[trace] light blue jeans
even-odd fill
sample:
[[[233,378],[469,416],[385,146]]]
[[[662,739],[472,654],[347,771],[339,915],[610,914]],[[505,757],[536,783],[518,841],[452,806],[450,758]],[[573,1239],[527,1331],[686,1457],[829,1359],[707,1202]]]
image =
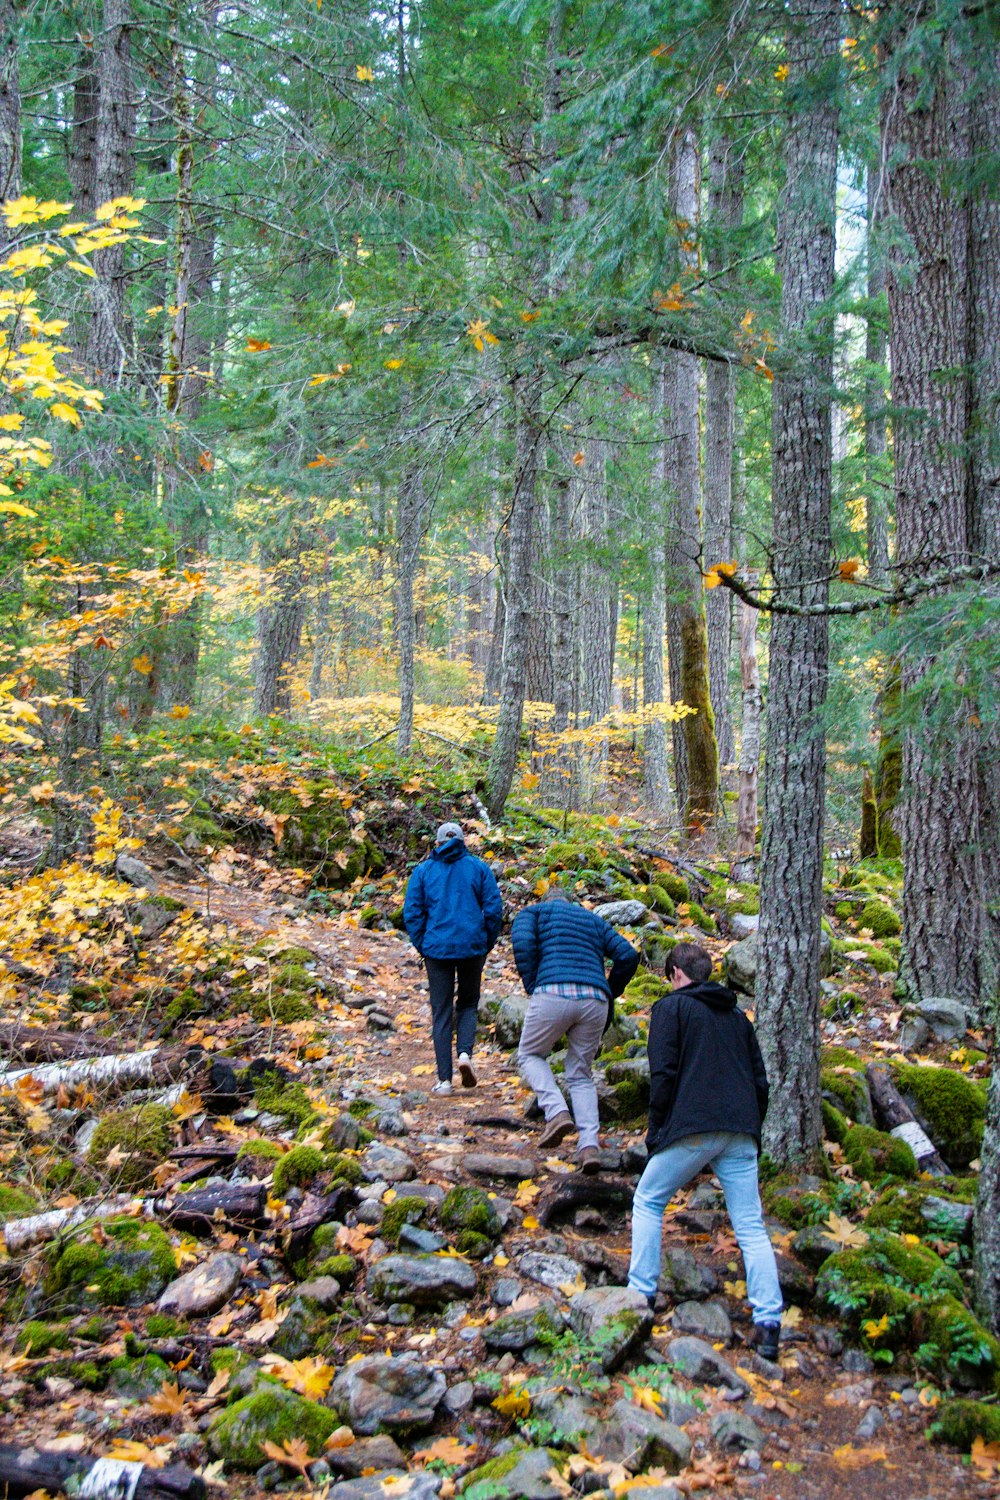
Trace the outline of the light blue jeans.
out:
[[[724,1132],[685,1136],[650,1158],[640,1179],[633,1202],[631,1265],[627,1284],[647,1297],[656,1292],[660,1273],[663,1214],[674,1193],[709,1164],[721,1183],[733,1229],[744,1260],[748,1296],[755,1324],[779,1322],[783,1306],[774,1252],[763,1221],[758,1184],[756,1143],[751,1136]]]

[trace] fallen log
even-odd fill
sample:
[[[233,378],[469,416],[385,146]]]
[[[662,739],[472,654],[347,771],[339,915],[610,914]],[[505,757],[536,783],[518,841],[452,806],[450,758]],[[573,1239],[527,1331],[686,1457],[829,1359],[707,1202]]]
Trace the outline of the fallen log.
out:
[[[64,1032],[17,1023],[2,1023],[0,1027],[0,1054],[11,1061],[15,1059],[24,1063],[48,1063],[92,1057],[116,1049],[112,1039],[103,1039],[90,1033]]]
[[[197,1234],[209,1232],[221,1223],[240,1228],[251,1229],[264,1227],[267,1190],[263,1183],[226,1183],[181,1194],[168,1198],[154,1200],[152,1213],[175,1227],[187,1229]]]
[[[109,1218],[128,1211],[138,1202],[135,1196],[116,1195],[111,1198],[85,1201],[71,1208],[54,1209],[43,1213],[7,1222],[1,1229],[8,1253],[12,1254],[53,1239],[65,1230],[70,1230],[89,1220]]]
[[[320,1225],[343,1217],[349,1207],[353,1207],[358,1201],[357,1193],[350,1187],[339,1187],[328,1193],[321,1194],[307,1193],[295,1216],[286,1226],[282,1236],[282,1249],[287,1260],[292,1261],[297,1259],[306,1240]]]
[[[82,1500],[168,1500],[202,1500],[206,1487],[202,1478],[181,1463],[157,1469],[142,1464],[78,1454],[69,1454],[0,1444],[0,1492],[13,1497],[26,1496],[38,1491],[57,1492],[70,1490]]]
[[[894,1084],[889,1066],[883,1062],[875,1062],[867,1065],[866,1072],[873,1108],[877,1119],[889,1133],[907,1143],[914,1152],[920,1170],[938,1176],[948,1175],[950,1170],[903,1097]]]
[[[599,1208],[623,1208],[631,1205],[634,1189],[629,1183],[620,1178],[587,1177],[578,1172],[561,1178],[555,1188],[538,1201],[537,1216],[543,1226],[548,1227],[555,1217],[584,1205]]]
[[[179,1049],[156,1049],[147,1051],[91,1056],[71,1061],[18,1069],[0,1068],[0,1088],[15,1086],[19,1080],[30,1078],[42,1087],[44,1094],[56,1093],[60,1087],[71,1089],[81,1086],[92,1088],[127,1085],[144,1080],[156,1083],[172,1082],[188,1064],[183,1051]]]

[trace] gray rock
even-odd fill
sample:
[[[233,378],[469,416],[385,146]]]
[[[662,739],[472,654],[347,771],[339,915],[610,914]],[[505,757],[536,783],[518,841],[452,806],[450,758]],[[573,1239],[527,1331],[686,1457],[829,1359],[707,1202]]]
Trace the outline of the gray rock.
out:
[[[501,1277],[493,1285],[491,1299],[495,1305],[502,1308],[510,1306],[522,1292],[522,1283],[515,1277]]]
[[[475,1269],[463,1259],[433,1255],[388,1255],[370,1266],[366,1282],[368,1294],[382,1303],[407,1302],[420,1307],[437,1307],[449,1302],[472,1297],[478,1288]]]
[[[525,1448],[512,1451],[501,1458],[492,1460],[466,1476],[463,1487],[471,1487],[483,1480],[489,1484],[489,1493],[501,1500],[561,1500],[561,1492],[552,1483],[548,1476],[553,1467],[552,1457],[545,1448]]]
[[[815,1292],[815,1280],[808,1268],[795,1258],[775,1250],[775,1257],[780,1286],[787,1301],[798,1304],[811,1301]]]
[[[594,1287],[578,1294],[570,1300],[570,1318],[574,1331],[594,1344],[600,1355],[602,1368],[607,1373],[617,1369],[624,1359],[646,1339],[653,1325],[653,1315],[643,1295],[627,1287]]]
[[[407,1461],[403,1453],[392,1438],[385,1433],[369,1437],[356,1437],[355,1441],[346,1448],[331,1449],[325,1455],[327,1463],[336,1474],[349,1478],[358,1477],[366,1470],[405,1469]]]
[[[911,1052],[920,1050],[930,1038],[930,1028],[927,1022],[919,1015],[908,1015],[903,1020],[900,1033],[900,1049],[905,1052]]]
[[[520,1039],[528,1004],[528,997],[514,995],[503,1000],[496,1013],[494,1025],[494,1035],[498,1045],[509,1050],[516,1048]]]
[[[968,1025],[967,1011],[963,1004],[953,999],[938,997],[931,997],[920,1001],[916,1007],[916,1012],[926,1023],[939,1041],[957,1040],[965,1036]]]
[[[718,1289],[718,1279],[712,1270],[699,1264],[692,1252],[682,1246],[664,1250],[660,1285],[663,1290],[678,1300],[705,1298]]]
[[[605,1051],[622,1046],[627,1042],[636,1040],[640,1033],[638,1024],[634,1018],[621,1011],[616,1009],[614,1018],[602,1038],[602,1050]]]
[[[368,1012],[366,1019],[367,1028],[374,1031],[386,1032],[395,1030],[395,1026],[391,1016],[381,1010],[373,1009]]]
[[[540,1391],[532,1395],[532,1414],[543,1420],[552,1430],[552,1436],[546,1438],[550,1445],[577,1448],[582,1442],[590,1452],[601,1452],[600,1448],[592,1446],[601,1436],[603,1425],[593,1405],[585,1399],[579,1390],[556,1385]]]
[[[372,1182],[381,1180],[390,1183],[400,1183],[415,1176],[415,1167],[411,1158],[398,1148],[376,1141],[369,1145],[360,1159],[361,1172],[367,1181]]]
[[[519,1181],[532,1176],[538,1169],[538,1163],[528,1156],[510,1156],[494,1153],[471,1153],[463,1158],[462,1165],[471,1175],[504,1180]]]
[[[530,1251],[521,1256],[518,1265],[519,1272],[531,1280],[555,1290],[568,1283],[573,1283],[583,1276],[583,1268],[579,1262],[566,1256],[544,1252]]]
[[[409,1131],[400,1106],[395,1100],[378,1100],[365,1121],[369,1128],[383,1134],[398,1137],[407,1135]]]
[[[754,930],[748,936],[728,950],[724,960],[724,969],[727,982],[730,987],[751,996],[754,992],[758,956],[759,930]],[[832,966],[832,947],[830,935],[823,929],[820,938],[820,965],[822,975],[829,976]]]
[[[418,1197],[427,1204],[435,1206],[443,1201],[445,1194],[445,1190],[437,1184],[408,1180],[406,1185],[405,1196],[410,1197]]]
[[[798,1257],[814,1270],[819,1270],[828,1257],[844,1249],[842,1243],[834,1238],[820,1225],[807,1225],[796,1233],[791,1243],[791,1248]]]
[[[642,921],[646,915],[648,908],[641,902],[634,899],[604,903],[593,908],[596,915],[613,925],[633,926]]]
[[[874,1371],[874,1364],[870,1357],[861,1350],[856,1348],[849,1348],[844,1353],[841,1360],[841,1366],[847,1373],[867,1375]]]
[[[404,1477],[408,1480],[408,1488],[398,1491],[401,1495],[405,1493],[406,1500],[431,1500],[440,1493],[441,1477],[426,1471],[416,1471],[405,1475],[401,1469],[391,1469],[335,1483],[327,1492],[328,1500],[384,1500],[387,1495],[392,1493],[392,1487],[386,1488],[384,1482],[390,1478],[398,1480]]]
[[[331,1276],[318,1276],[299,1284],[296,1290],[299,1297],[314,1302],[324,1310],[330,1310],[337,1305],[342,1294],[342,1290],[338,1281]]]
[[[565,1319],[553,1301],[542,1301],[536,1307],[506,1313],[482,1328],[482,1335],[487,1347],[493,1350],[519,1352],[540,1341],[542,1337],[558,1334],[565,1328]]]
[[[750,1392],[748,1384],[725,1359],[706,1342],[695,1337],[686,1336],[673,1340],[665,1350],[667,1360],[685,1376],[695,1382],[716,1385],[724,1385],[731,1390],[744,1394]]]
[[[142,940],[151,941],[161,935],[176,919],[180,910],[161,904],[156,899],[142,901],[138,907],[139,936]]]
[[[157,884],[157,877],[149,866],[142,861],[132,856],[125,854],[118,854],[115,863],[115,871],[119,880],[133,886],[153,890]]]
[[[676,1305],[671,1318],[672,1327],[679,1333],[694,1335],[715,1342],[721,1341],[728,1344],[732,1338],[732,1325],[726,1309],[718,1302],[689,1300]]]
[[[935,1196],[927,1196],[920,1205],[921,1216],[929,1226],[945,1237],[959,1241],[971,1239],[974,1214],[974,1208],[972,1204],[953,1201]]]
[[[400,1228],[398,1240],[400,1248],[409,1249],[424,1253],[434,1253],[447,1247],[448,1241],[443,1235],[424,1229],[412,1224],[404,1223]]]
[[[418,1355],[404,1354],[396,1356],[375,1355],[366,1357],[344,1367],[334,1380],[328,1401],[357,1435],[370,1436],[383,1428],[398,1432],[421,1431],[432,1425],[436,1411],[448,1387],[442,1373],[432,1370]]]
[[[680,1427],[637,1406],[629,1400],[619,1399],[603,1421],[600,1433],[593,1440],[592,1451],[613,1462],[619,1462],[637,1474],[650,1467],[662,1467],[669,1473],[679,1473],[689,1462],[692,1449],[691,1441]]]
[[[462,1415],[470,1409],[474,1400],[475,1388],[472,1381],[464,1380],[449,1388],[443,1399],[443,1404],[445,1408],[451,1415],[456,1416]]]
[[[214,1313],[228,1300],[242,1279],[244,1262],[234,1254],[220,1253],[178,1278],[167,1287],[158,1300],[157,1311],[179,1317],[199,1316]]]
[[[730,929],[734,938],[739,941],[745,939],[758,930],[759,924],[759,914],[733,913],[729,919]]]
[[[760,1451],[766,1441],[764,1433],[750,1417],[741,1412],[729,1410],[720,1412],[712,1419],[710,1430],[711,1436],[721,1450],[728,1453],[752,1450]]]
[[[351,1115],[345,1111],[336,1115],[324,1128],[324,1142],[327,1149],[340,1151],[357,1148],[360,1138],[360,1123]]]
[[[884,1417],[881,1409],[876,1404],[868,1407],[857,1426],[855,1433],[856,1438],[862,1442],[866,1442],[873,1438],[884,1425]]]

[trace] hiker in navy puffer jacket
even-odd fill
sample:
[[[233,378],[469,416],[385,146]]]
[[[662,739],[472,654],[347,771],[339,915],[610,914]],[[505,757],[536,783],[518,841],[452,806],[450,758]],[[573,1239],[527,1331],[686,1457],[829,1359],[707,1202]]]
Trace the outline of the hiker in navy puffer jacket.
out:
[[[638,966],[640,954],[599,915],[568,899],[562,891],[551,890],[543,902],[526,908],[516,916],[511,934],[516,966],[530,999],[519,1045],[518,1060],[523,1079],[534,1091],[547,1121],[539,1143],[543,1149],[556,1146],[575,1129],[578,1133],[577,1165],[587,1174],[599,1170],[598,1099],[591,1069],[603,1035],[613,1016],[614,1001],[622,992]],[[563,1035],[568,1039],[564,1077],[573,1105],[572,1117],[546,1059]],[[611,959],[610,973],[606,973],[606,960]]]
[[[486,863],[468,852],[461,827],[455,822],[441,824],[431,856],[416,867],[408,882],[404,904],[404,922],[411,942],[423,958],[428,977],[438,1080],[433,1092],[448,1095],[452,1090],[452,1034],[456,1033],[459,1069],[464,1087],[474,1087],[477,1080],[471,1064],[484,960],[499,938],[503,914],[502,900],[496,880]]]

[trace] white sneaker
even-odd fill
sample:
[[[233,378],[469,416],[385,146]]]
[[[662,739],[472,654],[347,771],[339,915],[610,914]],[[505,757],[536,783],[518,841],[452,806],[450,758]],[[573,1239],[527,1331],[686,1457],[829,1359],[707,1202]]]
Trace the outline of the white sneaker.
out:
[[[447,1080],[440,1080],[432,1087],[432,1093],[439,1095],[451,1095],[453,1091],[452,1083]]]
[[[461,1053],[458,1058],[458,1066],[462,1083],[465,1088],[472,1088],[476,1086],[478,1081],[472,1066],[470,1056],[466,1053]]]

